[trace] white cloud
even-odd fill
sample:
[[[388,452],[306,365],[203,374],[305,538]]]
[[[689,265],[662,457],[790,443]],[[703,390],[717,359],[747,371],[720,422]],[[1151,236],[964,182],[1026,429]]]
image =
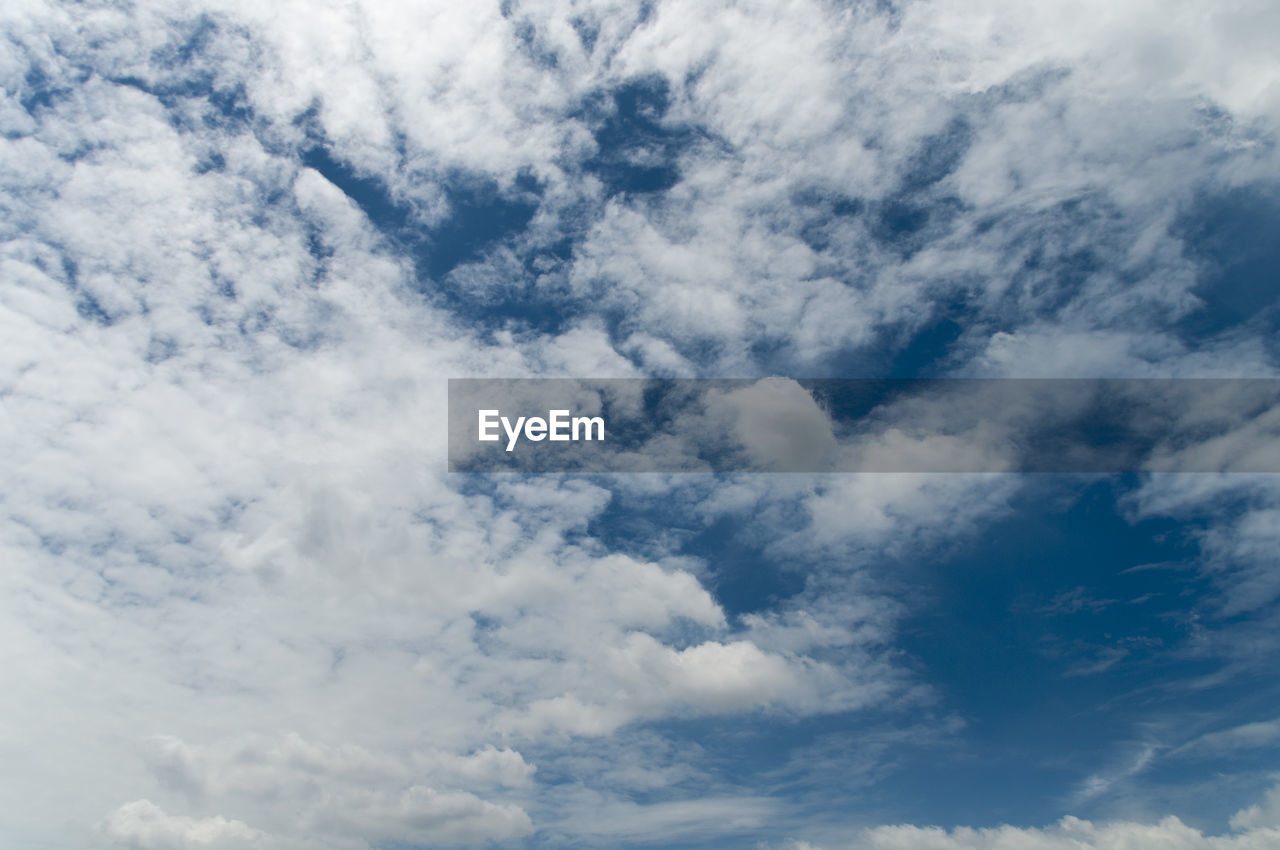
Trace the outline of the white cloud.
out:
[[[1273,822],[1253,817],[1260,809],[1257,805],[1237,815],[1232,822],[1233,832],[1220,835],[1210,834],[1186,824],[1172,815],[1155,822],[1118,821],[1098,822],[1067,816],[1052,826],[1042,828],[1003,826],[987,828],[956,827],[951,829],[904,824],[879,826],[862,830],[853,837],[822,841],[820,845],[794,839],[783,845],[788,850],[837,850],[899,850],[1061,850],[1229,850],[1262,850],[1280,841],[1280,830],[1272,828]]]
[[[709,641],[678,650],[664,645],[645,633],[633,633],[624,644],[605,653],[598,682],[593,683],[594,700],[589,702],[572,693],[532,702],[526,713],[513,717],[511,726],[527,733],[548,730],[586,736],[608,735],[624,724],[639,719],[676,715],[686,717],[756,710],[776,710],[806,714],[839,711],[858,707],[883,695],[843,675],[841,670],[809,659],[763,651],[748,639],[725,643]]]
[[[1271,788],[1260,802],[1239,811],[1231,819],[1231,825],[1234,829],[1243,830],[1256,830],[1260,832],[1269,832],[1275,836],[1280,836],[1280,784]]]
[[[264,846],[264,835],[239,821],[216,816],[204,818],[170,815],[148,800],[143,799],[123,805],[108,817],[103,828],[107,836],[122,846],[147,850],[187,850],[191,848],[209,848],[213,850],[229,850]]]
[[[511,749],[486,747],[465,755],[438,751],[380,751],[349,743],[330,745],[289,734],[279,738],[251,737],[209,745],[191,745],[172,736],[155,736],[146,742],[145,756],[153,772],[170,788],[197,802],[212,800],[253,814],[255,822],[270,826],[279,841],[296,840],[299,823],[309,832],[347,841],[349,847],[376,840],[472,843],[521,836],[533,830],[530,818],[517,803],[487,799],[456,786],[475,788],[490,796],[528,787],[536,768]],[[424,778],[447,787],[423,784]]]
[[[1171,751],[1168,756],[1198,757],[1203,758],[1226,753],[1252,750],[1280,742],[1280,718],[1271,720],[1248,723],[1222,730],[1201,735]]]
[[[1007,847],[1022,850],[1164,850],[1171,847],[1180,850],[1262,850],[1280,839],[1280,833],[1271,829],[1255,830],[1235,835],[1213,836],[1185,824],[1176,817],[1169,817],[1152,824],[1119,822],[1099,824],[1066,816],[1055,826],[1042,829],[1005,826],[987,829],[957,828],[949,831],[933,827],[889,826],[873,828],[849,846],[861,850],[893,850],[911,848],[934,850],[1002,850]]]
[[[576,838],[598,844],[626,841],[660,842],[665,840],[714,839],[726,836],[742,836],[741,841],[769,824],[786,811],[774,798],[752,796],[706,796],[699,799],[679,800],[640,805],[624,798],[578,788],[566,802],[566,807],[575,814],[571,834]]]
[[[1216,475],[1154,474],[1129,501],[1135,517],[1158,515],[1183,517],[1195,514],[1212,516],[1216,520],[1198,534],[1206,574],[1213,579],[1220,592],[1215,609],[1223,614],[1262,610],[1280,596],[1280,582],[1272,568],[1271,556],[1280,533],[1280,494],[1270,476],[1235,473]],[[1232,445],[1241,435],[1228,431],[1220,444],[1207,446],[1235,459],[1241,456],[1240,448]],[[1242,448],[1249,449],[1251,440],[1239,440]]]
[[[1118,766],[1092,774],[1081,782],[1074,796],[1075,802],[1082,803],[1106,794],[1118,783],[1128,780],[1146,770],[1156,758],[1158,749],[1155,745],[1146,744],[1141,746]]]

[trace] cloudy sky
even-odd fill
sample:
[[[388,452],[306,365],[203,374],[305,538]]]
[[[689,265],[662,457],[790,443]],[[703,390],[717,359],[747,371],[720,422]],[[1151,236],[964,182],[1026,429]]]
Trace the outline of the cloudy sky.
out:
[[[780,474],[521,476],[446,472],[448,377],[1272,377],[1280,375],[1280,7],[1271,0],[772,0],[504,0],[500,3],[370,0],[5,0],[0,22],[0,845],[55,850],[224,848],[374,850],[468,846],[930,850],[1242,850],[1280,846],[1280,481],[1269,475]]]

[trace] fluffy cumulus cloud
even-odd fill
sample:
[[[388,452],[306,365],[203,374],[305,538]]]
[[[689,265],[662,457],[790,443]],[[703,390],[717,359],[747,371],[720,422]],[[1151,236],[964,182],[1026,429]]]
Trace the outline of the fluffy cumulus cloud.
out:
[[[148,800],[140,800],[122,806],[108,817],[104,830],[113,839],[127,846],[142,848],[187,848],[210,847],[225,848],[261,846],[261,833],[248,827],[244,823],[219,817],[197,818],[169,815]]]
[[[1154,823],[1122,822],[1097,823],[1069,816],[1048,828],[1023,828],[1008,826],[980,829],[964,827],[952,829],[906,825],[882,826],[865,830],[854,840],[822,845],[862,850],[906,850],[913,847],[922,850],[1073,850],[1158,850],[1163,847],[1184,850],[1250,850],[1274,846],[1280,838],[1280,830],[1273,825],[1253,826],[1247,816],[1257,811],[1256,805],[1236,816],[1242,829],[1225,835],[1210,835],[1171,816]],[[806,841],[793,840],[779,846],[792,850],[819,850],[818,846]]]
[[[910,848],[925,850],[1102,850],[1159,850],[1164,847],[1185,850],[1250,850],[1274,846],[1280,838],[1280,821],[1276,817],[1280,791],[1273,787],[1261,802],[1240,811],[1231,818],[1231,831],[1224,834],[1212,834],[1191,826],[1173,815],[1154,822],[1124,821],[1096,822],[1072,816],[1064,817],[1052,826],[1041,828],[1002,826],[981,829],[964,827],[950,829],[909,825],[889,825],[863,829],[851,837],[825,840],[820,844],[794,838],[772,846],[785,850],[821,850],[825,848],[847,848],[851,850],[894,850]]]
[[[267,848],[698,841],[802,821],[801,790],[758,763],[752,782],[719,767],[727,739],[760,726],[881,723],[878,713],[910,712],[925,741],[958,727],[908,651],[894,643],[910,603],[873,565],[884,557],[930,559],[1005,514],[1022,481],[998,476],[487,478],[444,473],[446,376],[823,375],[1274,375],[1273,305],[1247,284],[1270,259],[1239,239],[1280,210],[1278,14],[1273,3],[1081,3],[571,2],[10,2],[0,12],[0,518],[1,795],[15,802],[0,834],[12,846]],[[1127,504],[1130,517],[1198,518],[1206,623],[1181,652],[1250,669],[1274,635],[1276,500],[1270,481],[1147,481]],[[1047,830],[874,828],[858,840],[868,847],[1259,848],[1277,841],[1274,792],[1216,838],[1171,818],[1146,826],[1067,820]],[[749,575],[748,548],[773,567],[744,604],[713,565],[722,556]],[[819,411],[802,407],[773,425],[825,437]],[[689,529],[728,523],[741,534],[708,544]],[[1184,738],[1205,752],[1228,741],[1203,730]],[[768,396],[725,400],[766,410],[791,403]],[[772,451],[768,427],[743,439]]]
[[[1218,848],[1262,848],[1273,845],[1280,837],[1275,829],[1252,830],[1232,836],[1210,836],[1183,823],[1174,816],[1153,824],[1119,823],[1098,824],[1069,817],[1049,829],[1024,829],[1009,827],[982,829],[961,828],[949,831],[935,828],[906,827],[881,827],[869,832],[863,842],[855,846],[878,850],[915,847],[933,850],[995,850],[999,848],[1026,848],[1030,850],[1100,850],[1175,848],[1214,850]]]

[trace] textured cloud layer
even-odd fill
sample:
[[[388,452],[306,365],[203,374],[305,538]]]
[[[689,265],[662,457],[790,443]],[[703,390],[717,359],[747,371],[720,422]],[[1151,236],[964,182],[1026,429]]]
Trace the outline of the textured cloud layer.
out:
[[[906,3],[900,7],[816,3],[72,3],[14,0],[0,11],[0,445],[0,639],[4,660],[0,793],[19,802],[0,836],[13,846],[280,847],[707,839],[777,828],[803,816],[783,788],[728,778],[680,723],[797,723],[908,711],[928,742],[954,727],[894,640],[903,603],[867,563],[977,534],[1021,483],[982,477],[692,482],[456,479],[444,474],[444,377],[459,375],[814,375],[933,371],[997,375],[1274,374],[1273,304],[1222,280],[1236,243],[1210,226],[1224,198],[1265,218],[1278,210],[1276,13],[1271,4]],[[1277,532],[1272,483],[1144,483],[1134,515],[1210,516],[1201,565],[1216,591],[1206,618],[1256,611],[1264,635],[1277,593],[1266,553]],[[701,522],[730,521],[799,587],[738,612],[676,532],[609,534],[618,502],[668,509]],[[1209,628],[1193,650],[1253,670],[1259,655],[1252,631]],[[994,848],[998,833],[885,831],[869,838]],[[1266,835],[1263,806],[1232,839],[1204,838],[1173,820],[1149,827],[1193,847]],[[1057,848],[1072,829],[1119,848],[1126,832],[1074,823],[1019,836]],[[1235,497],[1248,511],[1214,513]]]

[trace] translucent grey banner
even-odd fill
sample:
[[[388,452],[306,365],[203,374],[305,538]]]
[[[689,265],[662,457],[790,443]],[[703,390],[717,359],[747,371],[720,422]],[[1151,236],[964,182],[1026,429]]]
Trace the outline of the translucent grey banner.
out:
[[[767,379],[450,379],[449,384],[449,471],[454,472],[1044,472],[1067,473],[1173,472],[1280,472],[1280,379]]]

